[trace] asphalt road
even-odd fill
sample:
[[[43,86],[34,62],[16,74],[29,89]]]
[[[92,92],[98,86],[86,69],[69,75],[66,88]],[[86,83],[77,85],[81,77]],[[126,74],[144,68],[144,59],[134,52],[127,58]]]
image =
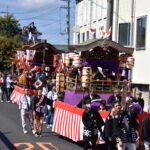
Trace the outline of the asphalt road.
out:
[[[83,149],[79,144],[75,143],[60,136],[52,132],[44,126],[43,134],[42,137],[36,137],[31,133],[30,132],[27,134],[23,134],[21,125],[20,112],[18,109],[18,107],[16,104],[8,103],[0,103],[0,150],[79,150]]]

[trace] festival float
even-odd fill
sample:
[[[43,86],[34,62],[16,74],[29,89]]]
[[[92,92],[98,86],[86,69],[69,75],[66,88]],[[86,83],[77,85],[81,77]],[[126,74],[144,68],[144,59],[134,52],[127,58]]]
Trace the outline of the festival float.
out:
[[[126,95],[130,94],[131,90],[131,75],[132,69],[134,65],[134,58],[132,57],[133,49],[124,47],[115,42],[105,39],[101,40],[96,40],[90,43],[83,45],[74,45],[70,46],[70,53],[65,54],[64,61],[63,60],[66,70],[64,73],[65,79],[66,80],[64,94],[65,92],[64,102],[58,101],[55,102],[55,109],[53,125],[52,130],[53,131],[76,142],[83,140],[83,131],[82,114],[84,110],[76,107],[76,105],[80,102],[82,98],[88,94],[90,88],[92,87],[101,98],[102,99],[107,101],[108,97],[113,94],[113,90],[117,88],[121,89],[122,93],[122,102],[124,105]],[[95,80],[94,77],[96,70],[103,76],[106,76],[106,70],[109,70],[114,75],[114,79],[112,80],[106,78],[105,80]],[[109,113],[108,111],[99,112],[104,120],[105,120]],[[140,114],[138,118],[140,125],[142,124],[142,121],[146,114]],[[122,75],[125,80],[119,80]],[[103,144],[102,138],[98,141]],[[97,105],[100,102],[92,104],[97,106]],[[73,71],[75,73],[72,75]],[[119,75],[121,71],[121,76]]]
[[[83,140],[83,131],[82,114],[84,110],[76,107],[76,106],[83,97],[87,95],[91,86],[101,97],[101,99],[107,100],[109,96],[113,94],[113,90],[117,88],[121,89],[123,98],[122,102],[125,102],[125,98],[127,94],[131,92],[131,75],[132,69],[134,65],[134,58],[132,57],[133,49],[124,47],[112,41],[105,39],[101,40],[96,40],[90,43],[83,45],[73,45],[69,46],[70,51],[67,54],[57,49],[50,44],[46,43],[46,41],[32,45],[23,45],[23,47],[19,49],[16,49],[16,57],[14,58],[13,67],[21,74],[17,75],[18,82],[11,96],[11,100],[19,104],[20,100],[24,93],[24,87],[29,88],[30,94],[36,94],[37,89],[41,86],[42,82],[40,79],[33,81],[32,76],[31,78],[27,77],[28,72],[33,69],[33,70],[37,71],[41,69],[47,72],[49,78],[53,73],[53,77],[56,81],[57,93],[64,93],[64,102],[59,101],[55,101],[55,108],[53,124],[52,131],[63,136],[68,138],[76,142]],[[108,76],[106,75],[111,72],[114,77],[114,80],[106,78],[102,80],[98,79],[94,79],[94,75],[99,72],[102,77]],[[104,121],[110,112],[104,111],[100,113]],[[145,114],[141,114],[138,119],[141,124]],[[120,70],[126,80],[121,80],[119,75]],[[98,141],[102,143],[102,139]],[[28,59],[29,56],[32,59]],[[95,103],[96,106],[99,102],[97,104]],[[15,75],[15,69],[14,72]]]
[[[34,44],[27,45],[27,44],[24,45],[20,48],[15,49],[15,56],[13,60],[12,70],[14,78],[16,78],[17,82],[17,83],[15,86],[11,96],[11,100],[19,104],[20,100],[24,93],[24,88],[28,88],[29,90],[29,94],[33,94],[33,95],[37,93],[37,89],[42,86],[44,80],[42,80],[38,78],[33,78],[33,71],[34,73],[39,72],[44,72],[46,76],[45,79],[47,79],[49,78],[49,74],[54,71],[53,62],[53,57],[54,55],[63,53],[63,51],[57,49],[52,45],[48,43],[47,42],[46,40],[42,40],[41,42]]]

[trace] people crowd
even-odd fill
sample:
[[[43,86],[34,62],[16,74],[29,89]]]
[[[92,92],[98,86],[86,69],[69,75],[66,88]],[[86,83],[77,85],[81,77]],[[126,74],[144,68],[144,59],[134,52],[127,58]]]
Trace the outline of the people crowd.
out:
[[[113,98],[113,102],[108,106],[106,101],[100,98],[100,108],[98,109],[94,109],[96,108],[92,106],[92,104],[94,100],[89,98],[88,100],[86,95],[81,101],[83,102],[83,100],[86,107],[84,112],[82,116],[82,120],[84,125],[84,150],[88,150],[88,146],[95,150],[100,148],[96,147],[96,143],[98,139],[98,129],[102,138],[105,142],[105,144],[103,148],[107,150],[127,150],[125,149],[132,150],[136,150],[140,144],[140,146],[144,145],[145,149],[145,150],[149,150],[150,146],[150,139],[149,132],[150,126],[149,115],[144,120],[142,124],[142,131],[140,130],[140,126],[138,120],[137,122],[137,117],[139,113],[142,113],[137,105],[133,105],[134,100],[135,102],[136,96],[135,98],[131,97],[126,97],[126,102],[124,106],[121,104],[121,100],[116,98]],[[96,113],[98,116],[96,117],[93,113],[92,111],[108,111],[110,112],[105,121],[105,123],[96,120],[102,118],[101,115]],[[120,92],[118,91],[120,90],[116,89],[113,96],[111,96],[108,100],[113,97],[117,97],[116,92]],[[147,113],[149,114],[150,112],[150,107],[148,107],[148,109]],[[103,125],[103,129],[102,131],[102,127]],[[137,96],[139,93],[138,91]]]
[[[144,119],[142,127],[142,132],[139,132],[139,124],[137,121],[137,117],[139,113],[144,113],[144,102],[141,91],[136,93],[135,97],[130,95],[126,97],[125,105],[122,105],[122,98],[120,89],[114,89],[114,93],[107,100],[101,99],[101,96],[97,93],[96,93],[94,88],[90,88],[88,95],[84,96],[76,106],[80,108],[85,108],[82,116],[82,120],[84,127],[83,138],[84,136],[84,150],[87,150],[91,142],[91,149],[96,150],[97,148],[97,143],[99,132],[105,142],[105,149],[110,150],[126,150],[124,149],[133,150],[137,150],[137,144],[142,143],[139,141],[143,141],[143,145],[145,146],[145,150],[150,150],[150,136],[149,132],[150,122],[149,115]],[[28,77],[30,78],[41,79],[42,83],[42,86],[36,90],[37,94],[32,96],[28,88],[24,87],[24,94],[21,98],[19,106],[21,118],[22,129],[24,134],[31,132],[37,137],[42,137],[43,126],[44,122],[49,130],[53,126],[53,122],[55,106],[55,100],[63,101],[63,93],[57,92],[56,87],[56,83],[55,78],[47,78],[46,74],[43,72],[34,73],[34,71],[30,71]],[[10,96],[13,90],[14,86],[18,82],[12,78],[11,74],[6,75],[0,72],[0,98],[1,102],[10,102]],[[110,112],[105,121],[104,122],[102,118],[98,111],[108,111]],[[98,107],[94,107],[93,102],[99,102]],[[147,113],[150,114],[150,106]]]

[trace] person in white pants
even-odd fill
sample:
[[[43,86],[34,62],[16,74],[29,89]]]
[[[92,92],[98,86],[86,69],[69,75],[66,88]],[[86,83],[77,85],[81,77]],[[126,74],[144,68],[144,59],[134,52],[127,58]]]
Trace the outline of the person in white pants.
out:
[[[33,123],[31,107],[31,96],[28,95],[28,89],[24,89],[24,95],[21,99],[19,106],[19,108],[21,111],[21,119],[23,131],[24,134],[27,134],[28,133],[27,128],[27,120],[29,121],[30,127],[33,133],[34,133],[33,127]]]

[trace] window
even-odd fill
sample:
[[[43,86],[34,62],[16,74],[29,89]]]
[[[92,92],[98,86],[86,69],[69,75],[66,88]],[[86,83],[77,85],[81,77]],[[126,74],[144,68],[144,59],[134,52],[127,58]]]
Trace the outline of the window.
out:
[[[83,33],[82,36],[82,42],[86,41],[85,40],[85,33]]]
[[[129,46],[130,44],[130,23],[123,23],[119,24],[119,44],[123,45],[124,46]]]
[[[87,40],[89,40],[89,31],[87,31]]]
[[[78,35],[78,45],[80,42],[80,32]]]
[[[146,35],[146,28],[147,18],[145,15],[144,17],[138,18],[137,21],[137,28],[136,32],[137,30],[136,35],[136,49],[138,50],[145,49],[145,45]]]

